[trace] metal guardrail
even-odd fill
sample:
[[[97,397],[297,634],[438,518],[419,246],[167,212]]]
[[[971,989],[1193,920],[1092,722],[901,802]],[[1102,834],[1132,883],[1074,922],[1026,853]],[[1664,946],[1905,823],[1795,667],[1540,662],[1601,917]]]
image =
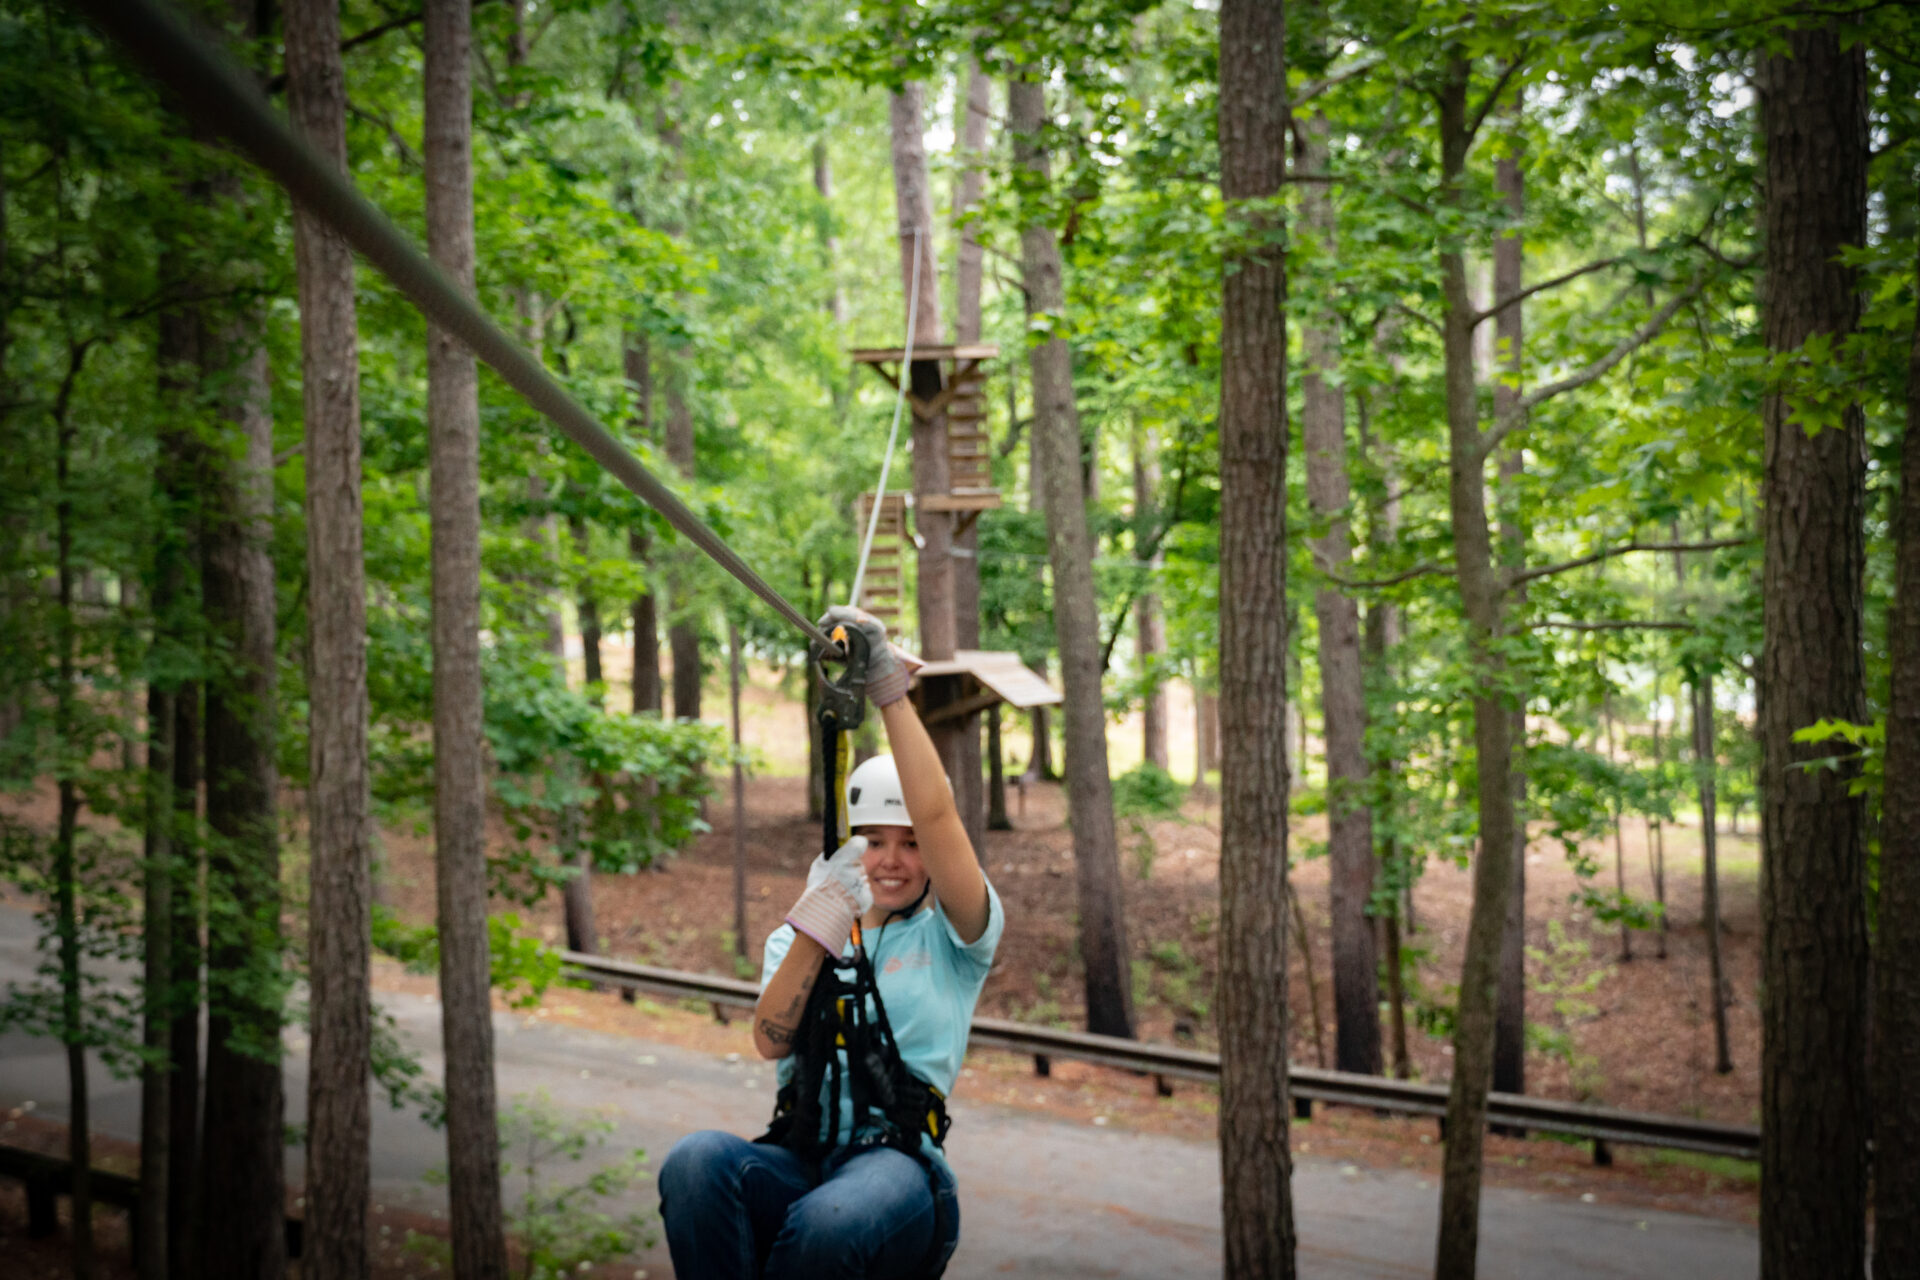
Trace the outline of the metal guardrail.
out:
[[[1593,1142],[1595,1163],[1611,1163],[1610,1144],[1626,1144],[1744,1159],[1758,1159],[1760,1136],[1759,1128],[1494,1092],[1489,1097],[1487,1124],[1495,1129],[1550,1133]],[[1217,1084],[1220,1070],[1219,1054],[1197,1049],[1037,1026],[1002,1019],[976,1017],[972,1024],[970,1045],[1032,1055],[1038,1063],[1057,1058],[1080,1060],[1162,1078],[1175,1077]],[[1305,1119],[1315,1101],[1398,1114],[1445,1119],[1449,1089],[1443,1085],[1296,1066],[1289,1072],[1296,1113]],[[573,976],[621,988],[728,1007],[753,1008],[759,996],[758,983],[564,951],[563,961]]]

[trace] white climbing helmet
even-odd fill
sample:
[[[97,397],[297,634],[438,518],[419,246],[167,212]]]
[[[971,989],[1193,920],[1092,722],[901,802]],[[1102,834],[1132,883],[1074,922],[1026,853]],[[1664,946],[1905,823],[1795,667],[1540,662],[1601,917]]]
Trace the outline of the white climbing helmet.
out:
[[[911,826],[897,767],[891,755],[875,755],[854,769],[847,781],[847,825],[850,833],[864,826]]]

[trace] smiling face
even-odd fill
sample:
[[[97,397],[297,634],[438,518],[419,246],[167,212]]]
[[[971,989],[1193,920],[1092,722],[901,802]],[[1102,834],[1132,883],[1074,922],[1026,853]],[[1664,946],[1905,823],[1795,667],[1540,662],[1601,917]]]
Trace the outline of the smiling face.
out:
[[[869,839],[863,861],[873,896],[875,912],[880,917],[891,911],[908,911],[920,897],[928,881],[928,876],[920,857],[913,829],[908,826],[862,826],[855,832]]]

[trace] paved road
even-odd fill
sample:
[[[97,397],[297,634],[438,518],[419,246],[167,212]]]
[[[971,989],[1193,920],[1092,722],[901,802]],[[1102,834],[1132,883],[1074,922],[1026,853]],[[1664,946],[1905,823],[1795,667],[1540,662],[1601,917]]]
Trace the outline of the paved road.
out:
[[[1213,1144],[1054,1120],[993,1105],[968,1105],[963,1095],[955,1101],[952,1158],[963,1189],[964,1238],[948,1274],[958,1280],[997,1276],[1154,1278],[1218,1277],[1221,1269],[1218,1156]],[[544,1089],[562,1106],[602,1112],[617,1125],[612,1149],[644,1148],[656,1166],[678,1134],[705,1126],[757,1133],[770,1106],[771,1072],[766,1065],[501,1014],[495,1020],[501,1097]],[[1496,1188],[1483,1196],[1481,1275],[1491,1280],[1726,1280],[1757,1275],[1758,1246],[1752,1229],[1723,1221],[1589,1204]],[[1375,1170],[1307,1157],[1297,1163],[1293,1183],[1302,1275],[1310,1280],[1395,1280],[1429,1274],[1438,1196],[1432,1180],[1399,1170]],[[445,1157],[442,1136],[377,1101],[373,1157],[377,1196],[396,1207],[440,1208],[445,1195],[422,1180]],[[0,1036],[0,1110],[32,1099],[40,1116],[65,1116],[64,1058],[53,1043]],[[439,1073],[437,1004],[429,997],[387,995],[381,999],[431,1074]],[[138,1087],[94,1071],[95,1124],[104,1134],[136,1138]],[[0,908],[0,986],[25,979],[34,965],[30,918]],[[304,1041],[292,1035],[288,1065],[289,1120],[301,1119],[305,1084]],[[657,1278],[671,1274],[663,1245],[635,1262]],[[301,1177],[303,1152],[288,1155],[289,1177]],[[653,1203],[650,1183],[638,1198]]]

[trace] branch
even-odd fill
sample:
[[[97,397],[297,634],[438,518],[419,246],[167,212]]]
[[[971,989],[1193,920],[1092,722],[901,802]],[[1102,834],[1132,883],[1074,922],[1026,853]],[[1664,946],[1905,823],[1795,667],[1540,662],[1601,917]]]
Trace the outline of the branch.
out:
[[[1329,573],[1325,575],[1331,582],[1348,589],[1377,589],[1391,586],[1423,576],[1452,576],[1456,570],[1426,561],[1404,572],[1379,579],[1365,580],[1351,580]]]
[[[1546,619],[1526,624],[1531,628],[1557,629],[1584,632],[1597,632],[1635,630],[1690,631],[1698,630],[1695,624],[1681,621],[1649,620],[1607,620],[1586,622]]]
[[[1524,63],[1527,51],[1523,44],[1520,54],[1513,62],[1509,63],[1473,115],[1466,129],[1466,144],[1471,146],[1490,111],[1497,105],[1508,83]]]
[[[1335,87],[1370,71],[1384,60],[1383,56],[1377,54],[1363,58],[1340,71],[1331,71],[1321,79],[1304,85],[1290,105],[1296,108]]]
[[[414,11],[390,19],[342,40],[338,50],[343,55],[362,45],[376,40],[389,33],[422,22],[425,11]],[[288,75],[284,71],[268,79],[266,87],[269,94],[277,94],[285,89]],[[488,0],[473,0],[473,7],[478,7],[488,2]]]
[[[421,157],[413,151],[391,120],[385,114],[360,107],[349,98],[346,102],[347,113],[351,116],[377,126],[385,132],[403,165],[416,170],[423,168]]]
[[[1444,330],[1440,322],[1406,304],[1397,301],[1390,304],[1392,309],[1400,312],[1408,317],[1425,326],[1437,334],[1444,334]]]
[[[1567,377],[1539,388],[1521,398],[1489,428],[1479,436],[1479,456],[1484,460],[1513,431],[1522,425],[1533,410],[1548,400],[1598,380],[1633,352],[1654,338],[1675,314],[1702,291],[1708,276],[1702,275],[1673,298],[1640,327],[1600,358]]]
[[[997,456],[1003,459],[1009,456],[1017,446],[1026,427],[1031,423],[1032,418],[1014,420],[1010,425],[1006,438],[997,448]]]
[[[1703,552],[1749,545],[1753,540],[1750,536],[1695,542],[1641,542],[1637,540],[1600,550],[1562,563],[1515,571],[1506,576],[1504,586],[1510,588],[1540,578],[1555,575],[1625,554],[1637,552]]]
[[[1514,294],[1499,300],[1485,310],[1479,312],[1471,319],[1469,327],[1474,328],[1498,315],[1509,307],[1515,305],[1536,294],[1556,288],[1588,274],[1617,265],[1623,261],[1623,257],[1617,256],[1586,264],[1561,275],[1526,288]]]
[[[1100,669],[1103,676],[1109,669],[1113,650],[1116,646],[1119,638],[1124,631],[1134,605],[1140,593],[1138,585],[1128,591],[1122,602],[1115,620],[1114,628],[1107,638],[1103,646]]]

